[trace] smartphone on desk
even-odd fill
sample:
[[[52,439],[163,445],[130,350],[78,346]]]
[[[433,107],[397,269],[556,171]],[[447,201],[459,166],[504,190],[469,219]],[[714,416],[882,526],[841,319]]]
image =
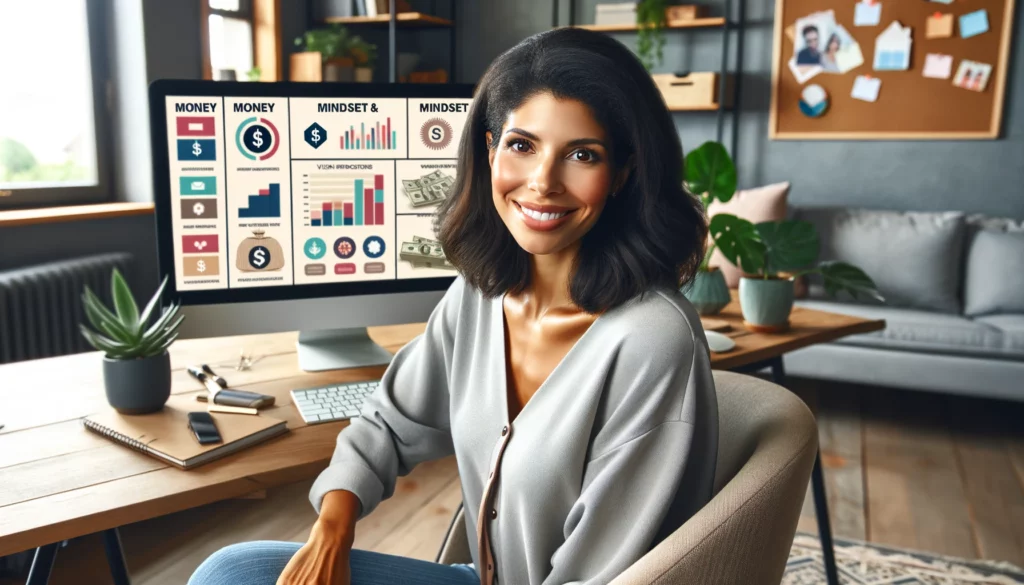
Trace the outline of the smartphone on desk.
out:
[[[198,443],[202,445],[218,443],[222,441],[222,438],[211,414],[207,412],[188,412],[188,426],[192,431]]]

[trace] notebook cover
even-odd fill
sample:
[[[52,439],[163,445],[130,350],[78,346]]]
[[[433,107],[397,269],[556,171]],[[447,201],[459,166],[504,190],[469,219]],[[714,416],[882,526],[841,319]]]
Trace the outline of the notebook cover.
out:
[[[211,413],[222,438],[221,444],[200,445],[188,427],[187,412],[206,410],[204,405],[196,401],[193,394],[171,396],[163,409],[159,412],[143,415],[122,415],[111,408],[83,418],[83,423],[87,429],[126,446],[186,469],[217,459],[287,431],[286,421],[262,415],[257,416],[240,414]]]

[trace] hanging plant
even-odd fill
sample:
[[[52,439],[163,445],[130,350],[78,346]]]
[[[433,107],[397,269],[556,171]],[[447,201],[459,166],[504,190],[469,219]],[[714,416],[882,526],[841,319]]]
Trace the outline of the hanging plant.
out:
[[[663,30],[666,24],[666,10],[669,5],[669,0],[638,0],[636,8],[636,15],[638,28],[637,45],[639,58],[649,72],[656,64],[660,64],[662,60],[664,43]]]

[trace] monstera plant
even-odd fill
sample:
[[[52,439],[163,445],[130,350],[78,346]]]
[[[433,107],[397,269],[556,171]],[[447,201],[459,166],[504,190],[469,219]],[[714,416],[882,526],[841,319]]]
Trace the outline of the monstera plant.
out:
[[[786,328],[793,303],[795,279],[810,274],[820,275],[827,295],[836,296],[845,292],[856,298],[863,296],[885,302],[871,278],[858,267],[839,261],[819,261],[821,243],[813,223],[797,220],[768,221],[755,224],[729,213],[718,213],[709,219],[709,248],[701,268],[704,273],[711,271],[707,264],[712,250],[717,247],[729,262],[741,269],[745,274],[740,281],[739,293],[741,308],[748,327],[755,330],[774,331]],[[707,209],[712,200],[729,201],[736,187],[736,171],[729,155],[721,144],[709,142],[688,155],[686,161],[686,184],[691,193],[698,194]]]

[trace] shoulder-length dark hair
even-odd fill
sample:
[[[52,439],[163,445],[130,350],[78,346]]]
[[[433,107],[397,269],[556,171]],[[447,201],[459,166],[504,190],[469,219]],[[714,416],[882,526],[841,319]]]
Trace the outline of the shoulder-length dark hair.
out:
[[[701,203],[683,188],[683,152],[672,117],[650,75],[629,49],[604,34],[567,27],[531,36],[497,58],[480,81],[461,139],[455,186],[437,214],[435,228],[448,260],[457,267],[465,280],[490,298],[524,290],[530,282],[529,254],[517,244],[493,205],[488,149],[497,147],[507,116],[531,97],[548,91],[557,98],[576,100],[586,105],[610,137],[610,159],[616,172],[630,165],[630,174],[614,197],[609,197],[599,219],[583,238],[571,276],[570,295],[575,304],[591,314],[606,311],[656,286],[682,287],[691,280],[703,257],[708,228]],[[492,144],[487,144],[485,131],[492,131]]]

